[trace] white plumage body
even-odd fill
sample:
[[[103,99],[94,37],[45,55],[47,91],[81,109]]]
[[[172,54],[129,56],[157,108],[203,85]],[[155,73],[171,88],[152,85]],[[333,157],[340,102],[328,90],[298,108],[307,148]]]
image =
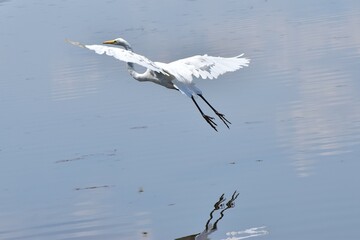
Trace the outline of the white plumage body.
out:
[[[216,130],[216,123],[214,122],[212,117],[205,115],[195,101],[194,96],[200,96],[220,118],[224,122],[227,127],[229,127],[227,123],[231,123],[224,117],[224,115],[218,112],[205,100],[200,89],[196,87],[193,78],[214,79],[227,72],[232,72],[249,65],[250,60],[243,57],[243,54],[233,57],[228,58],[222,57],[216,57],[205,55],[198,55],[182,59],[168,63],[154,62],[143,56],[133,52],[129,43],[120,37],[114,40],[104,42],[104,44],[111,44],[123,46],[125,49],[100,45],[84,45],[77,42],[69,41],[71,44],[92,50],[99,54],[105,54],[127,63],[128,69],[131,76],[138,81],[149,81],[163,86],[170,89],[176,89],[192,99],[200,112],[207,122]],[[133,64],[137,64],[148,69],[143,73],[137,73],[134,69]]]

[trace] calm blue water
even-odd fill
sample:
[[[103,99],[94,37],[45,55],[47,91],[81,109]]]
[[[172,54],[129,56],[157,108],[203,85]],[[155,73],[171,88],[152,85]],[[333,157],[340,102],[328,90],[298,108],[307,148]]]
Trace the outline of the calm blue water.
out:
[[[227,203],[236,189],[239,193],[235,207],[226,209],[215,230],[200,236],[219,240],[260,239],[358,239],[360,220],[360,194],[358,190],[360,162],[360,70],[358,66],[360,59],[360,1],[286,1],[282,0],[236,1],[82,1],[20,1],[0,1],[0,164],[0,239],[175,239],[203,232],[215,204],[223,192]],[[131,43],[135,51],[155,61],[168,62],[198,54],[233,56],[243,53],[252,60],[249,67],[223,76],[218,80],[199,80],[197,84],[209,101],[233,123],[229,131],[217,118],[219,132],[213,131],[200,116],[191,100],[177,92],[149,83],[139,83],[130,78],[123,63],[68,44],[65,38],[89,44],[96,44],[121,36]],[[223,209],[214,210],[212,222],[220,217]],[[205,111],[211,115],[212,111],[202,104]]]

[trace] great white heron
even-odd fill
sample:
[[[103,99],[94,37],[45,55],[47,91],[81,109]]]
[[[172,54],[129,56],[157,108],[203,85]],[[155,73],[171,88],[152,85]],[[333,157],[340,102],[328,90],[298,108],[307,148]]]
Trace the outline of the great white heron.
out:
[[[216,110],[204,97],[201,90],[194,85],[193,77],[207,79],[213,79],[227,72],[232,72],[238,70],[243,67],[248,66],[250,59],[242,57],[243,54],[233,57],[216,57],[205,55],[198,55],[182,59],[168,63],[154,62],[143,56],[133,52],[131,45],[125,40],[121,38],[116,39],[103,42],[103,44],[108,44],[122,46],[123,48],[112,47],[100,45],[85,45],[78,42],[67,40],[70,43],[77,46],[95,51],[98,54],[105,54],[127,63],[127,68],[131,76],[135,79],[141,82],[149,81],[158,84],[167,88],[177,90],[191,98],[202,116],[211,127],[217,131],[217,125],[212,117],[205,114],[196,101],[194,97],[199,96],[214,112],[228,128],[231,122],[226,119],[224,115]],[[135,71],[134,64],[140,65],[148,69],[143,73],[139,73]]]

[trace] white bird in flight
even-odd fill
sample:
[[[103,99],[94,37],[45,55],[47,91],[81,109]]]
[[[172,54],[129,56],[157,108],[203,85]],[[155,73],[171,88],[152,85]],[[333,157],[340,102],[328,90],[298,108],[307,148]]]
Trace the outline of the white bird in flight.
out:
[[[202,56],[198,55],[182,59],[168,63],[154,62],[141,55],[134,53],[130,44],[125,40],[120,38],[103,42],[103,44],[109,44],[121,46],[124,48],[111,47],[100,45],[86,45],[76,42],[68,40],[68,42],[74,45],[92,50],[99,54],[105,54],[127,63],[127,68],[131,76],[136,80],[143,82],[149,81],[158,84],[167,88],[177,90],[191,98],[204,119],[217,132],[217,125],[212,117],[205,114],[196,101],[194,97],[199,96],[214,112],[228,128],[231,122],[226,119],[224,115],[216,110],[204,97],[201,90],[194,85],[193,77],[207,79],[213,79],[227,72],[232,72],[238,70],[243,67],[248,66],[250,59],[244,58],[242,54],[235,57],[226,58],[222,57],[216,57],[205,55]],[[148,69],[143,73],[139,73],[134,70],[134,63],[142,66]]]

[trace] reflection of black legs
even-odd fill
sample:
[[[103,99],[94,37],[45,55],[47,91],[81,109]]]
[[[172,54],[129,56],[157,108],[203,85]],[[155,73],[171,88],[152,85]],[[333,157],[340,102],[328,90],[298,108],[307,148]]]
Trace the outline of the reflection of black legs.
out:
[[[223,203],[226,199],[224,198],[224,194],[222,194],[219,199],[214,205],[214,209],[210,212],[210,217],[208,221],[207,222],[205,227],[206,231],[208,231],[210,222],[211,221],[213,217],[213,213],[217,210],[218,210],[223,207]],[[217,228],[213,228],[211,230],[215,229]]]
[[[226,119],[224,115],[225,114],[220,113],[213,107],[212,106],[203,96],[202,94],[198,94],[198,96],[200,96],[205,102],[214,112],[223,122],[227,127],[228,129],[229,127],[229,125],[227,125],[232,123]]]
[[[232,208],[235,206],[235,202],[234,202],[238,196],[240,194],[236,192],[238,191],[235,191],[232,196],[232,197],[226,204],[226,208],[224,209],[220,212],[220,216],[215,222],[213,226],[213,229],[217,229],[217,225],[220,220],[224,217],[224,213],[227,209]],[[225,202],[225,199],[224,200]]]
[[[193,96],[191,98],[199,111],[203,117],[212,128],[216,131],[217,131],[216,127],[217,125],[213,120],[214,118],[204,114],[203,112],[195,100]]]

